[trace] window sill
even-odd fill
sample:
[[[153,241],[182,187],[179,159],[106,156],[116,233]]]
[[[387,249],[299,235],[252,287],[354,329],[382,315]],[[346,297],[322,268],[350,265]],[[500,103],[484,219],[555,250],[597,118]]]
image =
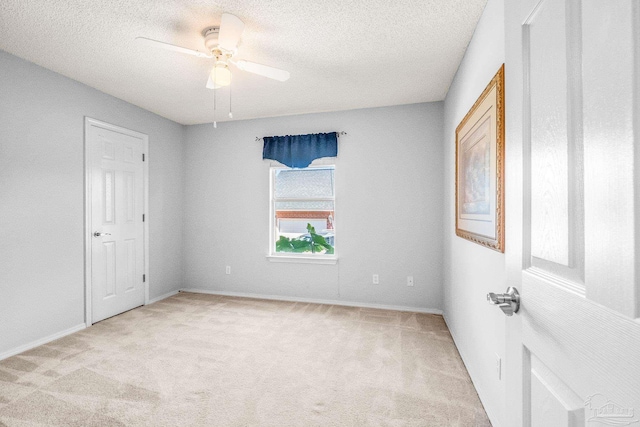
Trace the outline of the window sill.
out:
[[[312,257],[306,256],[291,256],[271,255],[267,255],[267,259],[271,262],[282,263],[293,263],[314,264],[335,265],[338,261],[338,257],[320,256],[316,256]]]

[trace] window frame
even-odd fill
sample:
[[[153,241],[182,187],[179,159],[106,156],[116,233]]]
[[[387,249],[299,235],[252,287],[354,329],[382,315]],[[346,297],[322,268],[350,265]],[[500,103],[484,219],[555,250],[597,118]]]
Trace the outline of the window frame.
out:
[[[300,263],[323,264],[336,264],[338,259],[337,254],[337,248],[335,240],[333,245],[334,249],[334,253],[329,255],[325,254],[278,252],[275,251],[276,236],[276,211],[275,206],[276,202],[291,201],[332,201],[333,205],[334,219],[333,218],[334,229],[336,229],[336,221],[335,217],[337,196],[335,176],[336,166],[334,163],[324,163],[314,164],[299,170],[318,169],[325,169],[332,168],[334,172],[333,191],[333,197],[292,198],[275,198],[275,181],[276,171],[281,170],[291,170],[296,169],[278,164],[270,164],[269,169],[269,247],[267,253],[267,258],[272,262],[287,262]]]

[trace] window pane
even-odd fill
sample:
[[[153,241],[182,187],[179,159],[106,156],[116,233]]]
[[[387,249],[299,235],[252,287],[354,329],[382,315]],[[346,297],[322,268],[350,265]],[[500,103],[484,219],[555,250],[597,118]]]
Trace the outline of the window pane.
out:
[[[275,171],[274,190],[274,196],[277,198],[305,198],[328,197],[333,197],[334,172],[334,168],[311,168],[309,169],[280,169]]]
[[[274,196],[273,205],[275,216],[272,231],[275,238],[274,253],[296,253],[305,255],[318,254],[334,255],[335,239],[334,217],[335,218],[334,204],[334,170],[333,166],[316,168],[300,169],[275,169],[273,185]],[[328,200],[312,200],[314,199],[330,199]]]
[[[291,216],[291,211],[284,211],[277,213],[281,216],[276,219],[276,239],[275,252],[284,252],[308,254],[316,253],[319,254],[333,254],[335,243],[335,229],[333,229],[333,212],[322,212],[323,217],[314,216],[302,217]],[[309,232],[307,228],[309,225],[314,228],[315,234]]]
[[[333,207],[334,201],[296,201],[294,202],[277,202],[275,211],[276,227],[277,234],[288,233],[297,233],[298,235],[308,233],[307,223],[314,227],[317,233],[325,232],[330,229],[333,233],[335,215]],[[289,235],[286,237],[298,237]],[[324,205],[319,208],[318,205]]]

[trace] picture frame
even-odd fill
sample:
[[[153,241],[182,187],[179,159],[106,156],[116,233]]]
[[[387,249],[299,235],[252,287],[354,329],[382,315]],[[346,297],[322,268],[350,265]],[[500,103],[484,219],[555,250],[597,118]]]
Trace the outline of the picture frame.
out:
[[[455,178],[455,195],[456,235],[486,247],[503,253],[505,249],[504,185],[505,128],[504,123],[504,63],[500,68],[456,129]]]

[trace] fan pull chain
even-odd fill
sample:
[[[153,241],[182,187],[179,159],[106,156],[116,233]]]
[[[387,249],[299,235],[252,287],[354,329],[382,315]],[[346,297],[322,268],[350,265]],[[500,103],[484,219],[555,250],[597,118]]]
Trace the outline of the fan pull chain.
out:
[[[216,74],[214,71],[213,76],[213,81],[214,85],[213,92],[213,120],[213,127],[217,129],[216,114]]]
[[[233,118],[232,107],[232,92],[231,94],[232,88],[232,82],[231,80],[229,87],[229,115],[228,113],[229,118]],[[232,81],[232,76],[231,79]]]

